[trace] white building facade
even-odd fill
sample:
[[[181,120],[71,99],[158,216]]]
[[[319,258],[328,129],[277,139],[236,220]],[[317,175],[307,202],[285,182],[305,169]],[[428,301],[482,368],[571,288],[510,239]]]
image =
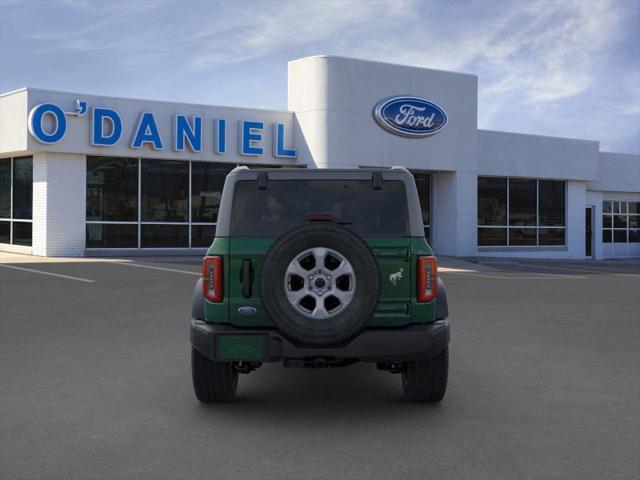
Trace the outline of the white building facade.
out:
[[[640,256],[640,156],[600,152],[599,142],[481,130],[477,128],[477,76],[330,56],[319,56],[289,62],[288,111],[274,111],[95,96],[28,88],[0,95],[0,250],[47,256],[202,253],[214,236],[218,202],[226,173],[237,165],[315,168],[348,168],[404,166],[414,173],[420,194],[426,235],[437,254],[467,257],[483,256],[584,259]]]

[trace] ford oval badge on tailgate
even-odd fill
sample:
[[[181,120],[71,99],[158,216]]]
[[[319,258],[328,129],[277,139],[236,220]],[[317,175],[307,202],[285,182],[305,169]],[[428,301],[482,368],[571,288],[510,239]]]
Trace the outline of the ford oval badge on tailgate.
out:
[[[243,306],[238,308],[238,313],[244,315],[252,315],[256,313],[257,309],[251,306]]]

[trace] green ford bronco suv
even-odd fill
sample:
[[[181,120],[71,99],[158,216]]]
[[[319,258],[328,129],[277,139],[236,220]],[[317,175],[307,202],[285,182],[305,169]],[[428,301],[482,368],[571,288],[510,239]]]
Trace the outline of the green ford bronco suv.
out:
[[[192,349],[192,377],[196,397],[203,402],[227,402],[235,396],[239,374],[251,372],[265,362],[280,362],[289,367],[341,367],[360,361],[377,363],[379,369],[401,374],[405,397],[420,402],[441,402],[447,386],[449,329],[447,300],[442,280],[437,277],[437,262],[426,240],[416,187],[412,174],[400,166],[383,170],[279,169],[252,170],[240,166],[227,175],[220,204],[216,236],[203,261],[203,274],[194,292],[190,330]]]

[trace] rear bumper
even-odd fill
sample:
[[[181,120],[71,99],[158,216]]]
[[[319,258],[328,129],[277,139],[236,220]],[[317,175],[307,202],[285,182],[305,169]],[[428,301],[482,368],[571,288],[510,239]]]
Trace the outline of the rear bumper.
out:
[[[429,358],[441,352],[449,343],[450,333],[448,320],[439,320],[429,324],[415,325],[402,328],[378,328],[365,330],[347,344],[340,346],[319,347],[299,346],[292,343],[274,329],[237,328],[228,325],[210,324],[200,320],[192,319],[190,326],[190,337],[193,347],[207,357],[215,361],[246,361],[275,362],[291,359],[353,359],[372,362],[396,362],[422,358]]]

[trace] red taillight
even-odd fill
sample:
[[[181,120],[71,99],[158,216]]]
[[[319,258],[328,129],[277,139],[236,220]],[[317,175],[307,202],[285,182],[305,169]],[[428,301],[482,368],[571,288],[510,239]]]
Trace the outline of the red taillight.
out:
[[[417,294],[417,298],[418,302],[430,302],[436,297],[437,291],[437,262],[435,257],[420,256],[422,257],[418,257]]]
[[[205,257],[203,263],[203,294],[206,299],[212,302],[222,302],[223,298],[223,284],[222,280],[223,276],[223,268],[222,257],[218,256],[214,256],[210,257]]]

